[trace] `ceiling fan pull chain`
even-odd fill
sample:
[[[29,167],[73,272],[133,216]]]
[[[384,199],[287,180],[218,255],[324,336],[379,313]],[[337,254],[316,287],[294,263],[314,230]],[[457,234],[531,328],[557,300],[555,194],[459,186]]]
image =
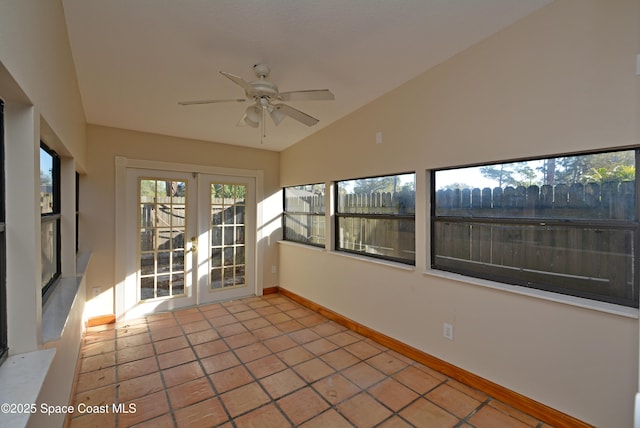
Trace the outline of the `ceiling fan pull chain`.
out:
[[[262,107],[262,118],[261,123],[262,127],[261,144],[265,143],[264,142],[264,138],[266,138],[266,113],[265,115],[266,110],[266,106],[264,104]]]

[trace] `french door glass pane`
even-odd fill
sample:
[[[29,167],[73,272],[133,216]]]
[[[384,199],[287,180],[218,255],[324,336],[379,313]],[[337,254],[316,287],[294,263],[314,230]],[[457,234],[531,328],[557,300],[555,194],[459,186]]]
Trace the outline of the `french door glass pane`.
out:
[[[210,231],[210,238],[211,246],[209,250],[210,275],[210,289],[222,289],[236,287],[245,285],[245,243],[244,230],[246,207],[246,197],[247,189],[245,185],[230,183],[211,183],[210,213],[211,217]]]
[[[187,213],[185,198],[187,190],[187,182],[151,178],[139,180],[139,215],[138,230],[139,252],[140,296],[141,300],[182,296],[185,292],[184,284],[185,270],[185,234],[187,233],[185,220]]]

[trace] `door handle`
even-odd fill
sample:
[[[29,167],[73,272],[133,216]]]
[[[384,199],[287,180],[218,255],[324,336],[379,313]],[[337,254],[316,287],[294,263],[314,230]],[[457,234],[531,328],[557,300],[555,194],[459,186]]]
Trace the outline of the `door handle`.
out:
[[[192,252],[197,252],[197,242],[196,237],[191,237],[190,242],[191,240],[191,245],[190,249],[186,251],[187,253]]]

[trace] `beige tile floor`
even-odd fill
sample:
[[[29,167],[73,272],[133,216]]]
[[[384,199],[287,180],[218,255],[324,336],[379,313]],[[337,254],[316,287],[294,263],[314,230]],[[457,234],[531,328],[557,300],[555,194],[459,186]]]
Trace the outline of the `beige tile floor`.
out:
[[[97,409],[96,413],[74,413],[66,420],[69,427],[278,427],[479,427],[548,427],[537,420],[374,342],[278,294],[271,294],[154,315],[124,323],[88,328],[84,338],[73,403],[76,408]],[[119,403],[127,412],[114,412],[113,403]]]

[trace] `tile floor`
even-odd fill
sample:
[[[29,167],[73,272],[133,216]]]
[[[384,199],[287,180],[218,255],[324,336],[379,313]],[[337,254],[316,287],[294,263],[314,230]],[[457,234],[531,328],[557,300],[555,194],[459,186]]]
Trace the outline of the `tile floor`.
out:
[[[548,427],[535,419],[382,346],[321,316],[278,294],[271,294],[154,315],[120,324],[89,328],[85,334],[73,406],[96,409],[96,413],[73,413],[67,420],[68,427],[271,427],[385,427]],[[123,403],[121,409],[129,412],[114,412],[113,403]]]

